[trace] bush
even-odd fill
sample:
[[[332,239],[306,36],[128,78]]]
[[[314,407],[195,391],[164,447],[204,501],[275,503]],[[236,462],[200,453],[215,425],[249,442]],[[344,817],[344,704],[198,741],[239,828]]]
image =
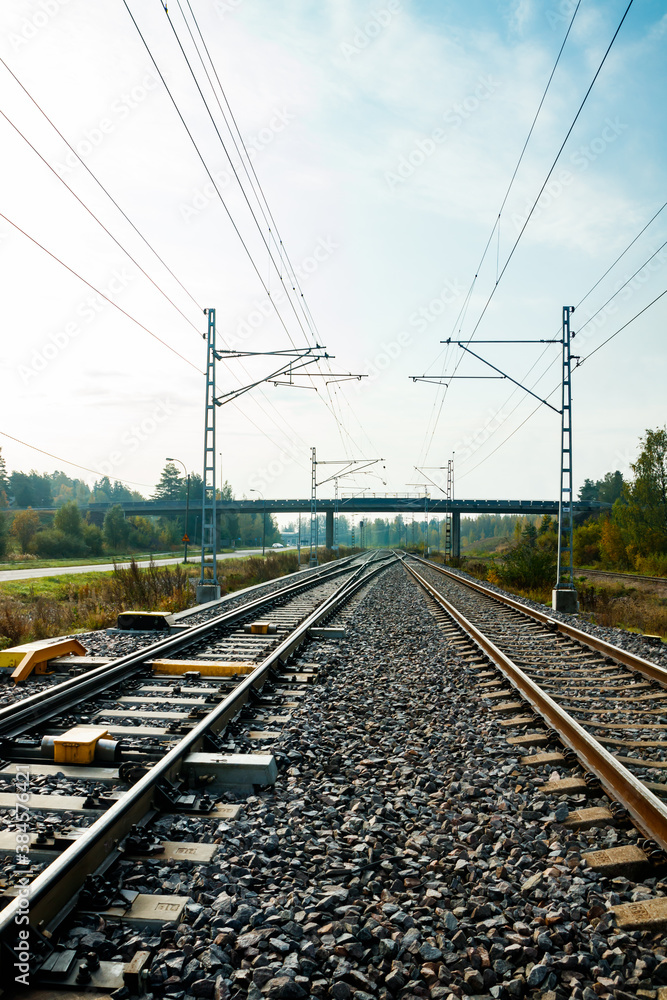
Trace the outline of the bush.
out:
[[[636,559],[636,568],[638,573],[648,575],[667,577],[667,553],[654,553],[647,556],[638,556]]]
[[[556,561],[553,552],[540,546],[537,542],[537,532],[530,526],[522,532],[520,542],[504,554],[494,570],[501,584],[519,588],[528,591],[540,590],[553,584],[556,577]]]
[[[97,556],[102,554],[104,537],[101,528],[94,524],[86,524],[83,528],[83,539],[91,554]]]
[[[38,556],[47,558],[56,557],[63,558],[81,556],[87,554],[89,550],[83,538],[69,535],[55,528],[40,531],[35,534],[31,542],[31,548]]]
[[[7,553],[8,537],[9,530],[7,520],[4,514],[0,512],[0,558],[4,559]]]

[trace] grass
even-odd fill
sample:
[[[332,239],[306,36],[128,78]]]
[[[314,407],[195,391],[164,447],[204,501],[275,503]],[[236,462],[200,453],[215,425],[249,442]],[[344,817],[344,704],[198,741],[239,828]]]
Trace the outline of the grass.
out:
[[[617,627],[646,634],[659,635],[667,642],[667,599],[658,595],[622,585],[602,585],[588,584],[578,581],[577,586],[581,610],[589,615],[594,622],[600,625]]]
[[[7,560],[0,562],[0,571],[7,571],[21,569],[54,568],[71,566],[109,564],[115,562],[129,562],[133,559],[137,561],[148,560],[158,558],[178,557],[179,552],[150,553],[115,554],[107,554],[96,556],[56,559],[39,559],[33,556],[21,556],[17,555],[15,559]]]
[[[91,556],[54,559],[41,559],[29,554],[22,555],[17,552],[12,559],[0,561],[0,572],[22,569],[56,568],[73,566],[104,565],[121,562],[142,561],[149,561],[155,559],[172,558],[176,559],[183,556],[183,546],[176,549],[162,552],[126,553],[108,553],[98,556]],[[189,562],[199,556],[200,546],[189,545]],[[218,554],[225,553],[232,553],[236,550],[232,548],[223,548],[218,550]],[[257,546],[244,546],[244,548],[260,548]]]
[[[85,574],[52,576],[23,581],[11,581],[0,584],[0,649],[35,640],[114,626],[120,611],[143,610],[174,612],[196,605],[196,583],[201,575],[199,563],[178,564],[165,567],[139,567],[133,560],[127,568],[118,567],[112,572],[89,572]],[[268,552],[267,557],[255,556],[218,561],[218,577],[223,595],[298,571],[297,553],[293,551]],[[334,558],[334,553],[321,548],[317,553],[321,564]],[[352,550],[341,550],[341,557]]]

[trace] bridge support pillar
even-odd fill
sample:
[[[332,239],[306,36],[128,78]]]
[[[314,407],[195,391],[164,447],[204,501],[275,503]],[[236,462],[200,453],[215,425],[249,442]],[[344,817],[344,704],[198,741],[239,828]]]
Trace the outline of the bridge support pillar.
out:
[[[328,549],[332,549],[334,542],[334,510],[327,510],[325,513],[325,547]]]
[[[452,559],[460,559],[461,549],[461,519],[460,511],[454,511],[452,514]]]

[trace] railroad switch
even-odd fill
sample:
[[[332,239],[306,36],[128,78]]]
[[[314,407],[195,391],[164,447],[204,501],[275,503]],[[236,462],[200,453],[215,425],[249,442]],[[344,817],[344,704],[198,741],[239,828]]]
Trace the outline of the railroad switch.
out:
[[[277,624],[266,621],[257,621],[243,626],[245,633],[256,635],[271,635],[277,633]]]
[[[117,741],[111,740],[107,728],[102,726],[75,726],[63,734],[56,736],[48,736],[43,738],[41,746],[41,755],[51,757],[57,763],[79,765],[89,765],[96,761],[114,761],[119,754],[120,745]]]
[[[33,672],[39,675],[51,673],[48,669],[48,660],[69,655],[85,656],[87,652],[86,648],[76,639],[49,639],[25,644],[0,651],[0,667],[13,669],[11,676],[15,683],[23,681]]]
[[[161,612],[129,611],[118,614],[116,628],[120,631],[130,631],[171,632],[175,623],[172,615]]]

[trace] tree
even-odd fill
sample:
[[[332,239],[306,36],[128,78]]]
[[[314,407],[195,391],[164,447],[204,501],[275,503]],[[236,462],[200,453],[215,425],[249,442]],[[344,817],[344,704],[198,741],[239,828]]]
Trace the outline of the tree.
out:
[[[111,500],[112,487],[108,476],[103,476],[99,482],[94,482],[93,491],[90,499],[93,502],[110,502]]]
[[[621,529],[628,549],[635,554],[644,555],[660,552],[667,552],[667,428],[647,430],[645,438],[639,439],[642,449],[635,463],[631,465],[635,479],[624,488],[623,502],[614,505],[614,519]]]
[[[578,499],[583,502],[589,502],[598,500],[598,484],[589,478],[586,478],[582,486],[580,487]]]
[[[26,553],[30,544],[40,525],[39,515],[31,507],[26,510],[18,512],[14,517],[11,528],[11,532],[18,540],[22,553]]]
[[[124,513],[122,507],[118,504],[109,509],[104,517],[103,530],[104,538],[109,548],[113,551],[117,551],[118,549],[127,545],[129,533],[129,526],[125,519]]]
[[[623,491],[624,483],[623,477],[620,471],[616,470],[615,472],[606,473],[603,479],[597,482],[597,499],[601,502],[612,504],[621,497]]]
[[[0,448],[0,506],[5,508],[9,506],[10,486],[9,477],[8,479],[5,460]]]
[[[8,536],[8,524],[6,515],[0,512],[0,558],[4,558],[7,552]]]
[[[54,528],[73,538],[81,539],[83,532],[83,521],[78,507],[75,501],[69,501],[59,508],[54,517]]]
[[[599,562],[601,556],[600,547],[601,532],[602,526],[600,520],[595,518],[590,518],[586,523],[574,529],[573,538],[573,553],[574,561],[577,566],[591,565]],[[607,517],[602,519],[606,521]]]
[[[33,470],[28,474],[17,472],[13,472],[10,477],[10,489],[17,507],[49,507],[52,503],[51,481],[48,475],[43,476]]]
[[[83,529],[83,539],[91,554],[95,556],[102,554],[104,536],[101,528],[95,524],[89,523],[85,523]]]
[[[185,483],[176,466],[173,462],[168,461],[163,469],[160,480],[157,484],[153,499],[160,500],[175,500],[184,499]]]

